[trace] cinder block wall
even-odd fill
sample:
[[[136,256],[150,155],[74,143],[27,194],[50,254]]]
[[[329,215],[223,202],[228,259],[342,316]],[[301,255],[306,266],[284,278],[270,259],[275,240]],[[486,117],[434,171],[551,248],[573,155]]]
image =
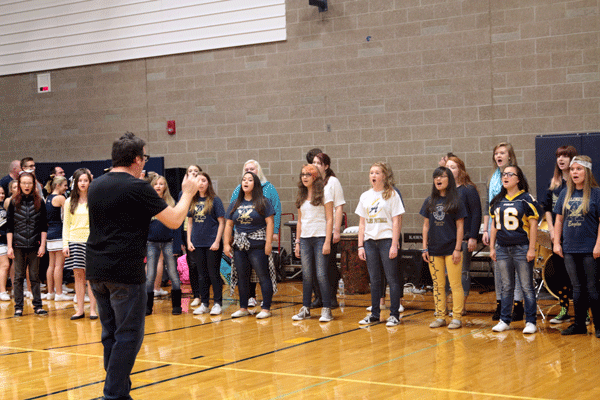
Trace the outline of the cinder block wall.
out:
[[[282,198],[284,212],[293,212],[297,178],[307,150],[318,145],[333,158],[333,168],[344,187],[350,224],[358,224],[353,212],[361,192],[368,188],[367,171],[372,163],[383,159],[392,165],[409,212],[404,216],[404,231],[420,231],[419,207],[431,188],[431,174],[442,154],[451,150],[462,158],[482,194],[491,166],[491,149],[497,142],[511,141],[531,184],[535,188],[534,137],[539,134],[596,131],[600,129],[600,1],[514,0],[330,0],[329,11],[321,14],[305,0],[287,0],[287,41],[276,43],[52,71],[52,94],[35,94],[35,74],[0,77],[0,145],[2,176],[10,160],[30,154],[40,161],[69,161],[110,158],[110,143],[127,129],[148,140],[150,154],[165,157],[167,167],[184,167],[195,162],[211,174],[226,204],[239,179],[244,160],[257,158]],[[177,134],[169,137],[166,132],[166,120],[177,120]]]

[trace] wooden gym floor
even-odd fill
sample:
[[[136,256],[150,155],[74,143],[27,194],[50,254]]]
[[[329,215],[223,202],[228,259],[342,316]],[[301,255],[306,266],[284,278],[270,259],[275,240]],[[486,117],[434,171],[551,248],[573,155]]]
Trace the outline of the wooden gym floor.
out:
[[[319,323],[316,309],[312,319],[294,323],[291,318],[301,307],[302,290],[300,281],[281,283],[272,308],[273,316],[265,321],[249,317],[234,320],[229,317],[239,307],[225,289],[226,299],[221,316],[193,315],[188,308],[190,299],[184,299],[184,315],[171,316],[169,299],[156,300],[154,314],[146,319],[145,338],[132,375],[133,399],[486,399],[599,399],[600,395],[598,384],[600,341],[592,334],[566,337],[559,334],[568,324],[553,326],[538,316],[538,334],[522,335],[523,322],[512,323],[510,331],[493,334],[491,316],[495,301],[493,293],[478,294],[475,287],[469,298],[463,328],[453,331],[427,328],[433,317],[432,294],[406,294],[401,325],[387,329],[384,323],[362,328],[357,322],[366,315],[365,307],[370,304],[369,295],[339,296],[341,307],[333,311],[335,319],[329,323]],[[101,396],[104,376],[100,338],[101,325],[98,320],[68,320],[74,311],[71,302],[43,302],[50,315],[43,317],[32,315],[31,301],[27,299],[24,317],[13,318],[13,301],[0,303],[0,399],[93,399]],[[541,301],[541,312],[554,314],[560,309],[554,300]],[[382,311],[382,321],[389,316],[388,311]]]

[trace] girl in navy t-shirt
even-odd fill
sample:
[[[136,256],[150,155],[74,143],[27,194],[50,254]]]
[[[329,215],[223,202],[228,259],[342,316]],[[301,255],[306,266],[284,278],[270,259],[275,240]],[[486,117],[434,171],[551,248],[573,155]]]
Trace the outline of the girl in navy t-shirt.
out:
[[[222,301],[222,280],[220,274],[220,267],[222,251],[222,238],[225,225],[225,211],[221,199],[215,194],[210,177],[206,172],[200,172],[200,188],[192,200],[188,214],[187,247],[197,269],[200,283],[201,306],[194,311],[196,315],[210,312],[211,316],[221,314]],[[213,288],[214,302],[213,308],[209,310],[210,290],[211,283]]]
[[[446,295],[445,290],[446,270],[453,295],[453,319],[447,328],[456,329],[461,327],[461,318],[464,307],[464,293],[461,282],[462,266],[462,242],[464,230],[464,219],[467,214],[464,204],[460,199],[452,172],[444,167],[438,167],[433,174],[433,184],[431,196],[426,199],[420,211],[420,215],[424,216],[423,231],[423,260],[428,263],[433,282],[433,291],[437,318],[430,325],[431,329],[446,326]]]
[[[561,193],[554,209],[556,216],[554,239],[554,252],[564,258],[566,268],[573,287],[573,298],[575,313],[575,323],[562,331],[562,335],[587,334],[586,322],[587,310],[591,308],[595,329],[595,335],[600,339],[600,324],[596,324],[595,318],[600,316],[600,302],[598,286],[598,259],[600,255],[600,189],[592,174],[592,163],[590,158],[586,156],[575,156],[570,163],[570,172],[566,190]]]
[[[274,290],[274,273],[270,277],[269,256],[272,251],[272,244],[274,228],[274,216],[275,212],[270,202],[264,197],[259,177],[251,172],[246,172],[242,178],[240,191],[236,201],[230,204],[225,214],[227,220],[224,233],[224,253],[233,258],[236,274],[232,273],[231,289],[238,283],[240,300],[240,309],[232,314],[233,319],[251,314],[248,310],[249,288],[249,275],[252,267],[259,278],[263,300],[261,312],[257,314],[256,318],[261,319],[271,317],[270,307]]]

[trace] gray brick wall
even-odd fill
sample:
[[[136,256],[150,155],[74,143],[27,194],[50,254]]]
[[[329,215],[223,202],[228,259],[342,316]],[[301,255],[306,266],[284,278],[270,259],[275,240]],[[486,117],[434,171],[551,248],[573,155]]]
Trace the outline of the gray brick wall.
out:
[[[150,154],[165,157],[166,167],[183,167],[196,162],[212,175],[226,204],[239,179],[243,161],[257,158],[282,197],[284,212],[294,212],[296,181],[307,150],[318,145],[333,158],[333,167],[344,187],[350,224],[358,223],[353,213],[360,193],[368,188],[367,172],[372,162],[386,159],[393,167],[406,203],[404,231],[420,231],[421,219],[416,213],[430,190],[430,175],[441,155],[451,150],[465,160],[469,172],[482,192],[491,167],[491,148],[500,141],[511,141],[533,188],[535,184],[535,135],[600,130],[600,2],[596,0],[567,1],[393,0],[332,0],[327,13],[320,13],[305,0],[287,0],[288,40],[284,42],[52,71],[52,93],[40,95],[35,92],[35,74],[0,77],[1,167],[5,171],[11,159],[31,155],[40,161],[68,161],[109,158],[111,141],[128,129],[148,140]],[[177,135],[166,135],[166,120],[177,122]]]

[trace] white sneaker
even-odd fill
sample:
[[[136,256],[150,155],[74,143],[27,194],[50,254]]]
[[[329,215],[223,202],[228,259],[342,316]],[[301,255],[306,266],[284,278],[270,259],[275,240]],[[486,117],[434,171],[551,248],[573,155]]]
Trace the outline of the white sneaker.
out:
[[[201,304],[201,306],[195,310],[194,310],[193,314],[196,315],[209,313],[210,310],[209,309],[207,305]]]
[[[84,300],[85,303],[89,303],[90,301],[90,299],[88,295],[85,295]]]
[[[191,302],[190,307],[196,307],[200,305],[201,304],[201,300],[198,298],[196,298]]]
[[[401,303],[399,307],[399,312],[401,313],[405,311],[405,309]]]
[[[243,310],[241,309],[235,312],[230,316],[233,318],[237,318],[244,317],[250,315],[250,312],[247,310]]]
[[[400,321],[395,317],[394,316],[390,316],[387,320],[386,326],[389,327],[391,327],[399,325]]]
[[[54,300],[55,301],[71,301],[73,300],[73,296],[66,294],[62,293],[64,294],[59,294],[55,295]]]
[[[306,307],[302,306],[298,314],[294,315],[292,318],[292,320],[296,321],[300,321],[305,319],[309,319],[310,317],[310,310]]]
[[[164,296],[168,295],[168,292],[164,290],[162,288],[158,290],[154,290],[154,297],[157,297]]]
[[[0,293],[0,301],[10,301],[11,299],[10,294],[9,296],[8,292],[4,292]]]
[[[381,305],[380,303],[380,310],[384,310],[386,309],[386,305]],[[366,308],[366,312],[367,311],[371,312],[372,310],[372,306],[370,306]]]
[[[248,299],[248,307],[254,307],[258,304],[257,303],[256,299],[251,297],[251,298]]]
[[[500,320],[492,329],[492,331],[497,332],[502,332],[510,329],[510,327],[508,323],[507,325],[504,321]]]
[[[32,293],[29,291],[24,291],[23,294],[25,298],[27,298],[32,299],[33,297]]]
[[[527,322],[525,327],[522,332],[525,334],[532,334],[537,332],[537,328],[535,324],[530,322]]]
[[[68,287],[64,284],[62,285],[63,293],[74,293],[75,290]]]
[[[41,289],[46,288],[47,285],[43,283],[40,283],[40,287]]]
[[[219,304],[215,303],[211,309],[210,311],[210,315],[220,315],[222,312],[221,306]]]
[[[42,300],[54,300],[55,296],[55,293],[45,293],[47,294],[42,294]]]
[[[261,310],[256,316],[257,319],[263,319],[268,318],[271,316],[271,312],[268,310]]]
[[[333,315],[332,317],[331,309],[326,307],[323,307],[321,311],[321,316],[319,320],[319,322],[329,322],[333,320]]]

